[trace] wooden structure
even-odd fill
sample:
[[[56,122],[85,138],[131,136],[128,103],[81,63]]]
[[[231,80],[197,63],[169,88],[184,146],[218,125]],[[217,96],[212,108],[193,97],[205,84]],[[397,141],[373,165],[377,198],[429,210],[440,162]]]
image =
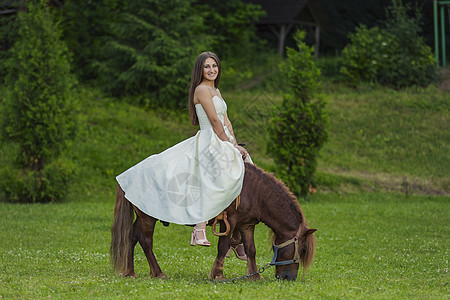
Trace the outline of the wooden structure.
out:
[[[17,10],[18,5],[18,1],[10,0],[0,0],[0,16],[3,15],[8,15],[17,13],[18,9]]]
[[[0,16],[3,15],[8,15],[15,14],[19,11],[24,10],[26,6],[26,0],[0,0]],[[50,6],[60,7],[64,6],[62,2],[58,0],[50,0],[49,3]]]
[[[318,58],[320,42],[320,32],[326,22],[327,18],[326,13],[319,0],[243,0],[243,2],[261,5],[262,9],[267,12],[266,16],[261,18],[257,23],[257,27],[266,27],[275,34],[278,40],[278,52],[281,56],[284,53],[286,38],[293,28],[298,27],[304,28],[313,32],[314,40],[315,54]]]

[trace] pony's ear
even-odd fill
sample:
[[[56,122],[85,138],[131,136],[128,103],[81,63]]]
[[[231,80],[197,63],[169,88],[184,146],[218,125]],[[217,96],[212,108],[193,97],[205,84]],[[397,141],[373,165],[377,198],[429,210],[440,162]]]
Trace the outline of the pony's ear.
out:
[[[305,232],[305,236],[312,234],[318,230],[316,229],[309,229]]]

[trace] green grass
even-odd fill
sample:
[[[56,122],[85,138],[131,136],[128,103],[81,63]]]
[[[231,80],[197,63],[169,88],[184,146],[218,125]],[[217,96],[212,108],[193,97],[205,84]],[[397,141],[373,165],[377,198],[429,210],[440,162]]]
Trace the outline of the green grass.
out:
[[[315,262],[302,281],[284,282],[275,279],[273,267],[263,274],[264,280],[259,282],[210,283],[207,278],[216,253],[215,248],[191,247],[189,241],[191,228],[172,224],[167,228],[158,223],[155,236],[155,252],[162,268],[170,278],[166,280],[148,279],[148,266],[140,246],[136,247],[136,263],[137,279],[121,278],[113,274],[109,261],[108,249],[113,210],[112,192],[107,191],[99,195],[92,195],[88,200],[56,204],[15,205],[0,203],[1,220],[0,247],[0,296],[4,298],[113,298],[192,299],[209,298],[217,299],[298,298],[448,298],[449,205],[448,198],[433,196],[415,196],[406,198],[398,195],[373,193],[341,196],[335,194],[315,195],[310,202],[302,203],[303,210],[311,226],[319,229],[316,234],[318,242]],[[256,230],[257,262],[260,267],[272,259],[267,239],[268,231],[264,225],[258,225]],[[245,274],[245,263],[235,258],[226,259],[225,272],[226,277],[235,277]],[[209,233],[209,238],[215,245],[218,240]]]
[[[372,173],[387,176],[386,181],[391,181],[393,177],[408,180],[429,188],[431,192],[435,189],[450,191],[449,171],[448,167],[450,148],[449,114],[450,106],[450,98],[448,94],[441,92],[434,88],[427,89],[412,89],[399,92],[387,89],[379,89],[367,91],[341,90],[337,93],[327,95],[329,102],[331,132],[329,141],[325,146],[320,164],[320,169],[326,172],[337,173],[345,173],[362,176]]]
[[[450,119],[450,95],[433,87],[425,89],[415,88],[398,91],[383,88],[373,89],[351,89],[335,85],[328,85],[323,88],[323,95],[327,100],[330,120],[329,131],[329,139],[320,153],[318,172],[319,182],[319,189],[343,192],[364,191],[391,191],[404,192],[404,185],[408,185],[408,193],[450,195],[450,172],[448,167],[450,160]],[[267,93],[263,90],[254,89],[251,93],[243,92],[225,95],[229,108],[229,113],[238,139],[245,142],[256,163],[268,170],[273,169],[274,162],[266,153],[267,138],[266,129],[269,123],[271,108],[282,102],[282,95]]]

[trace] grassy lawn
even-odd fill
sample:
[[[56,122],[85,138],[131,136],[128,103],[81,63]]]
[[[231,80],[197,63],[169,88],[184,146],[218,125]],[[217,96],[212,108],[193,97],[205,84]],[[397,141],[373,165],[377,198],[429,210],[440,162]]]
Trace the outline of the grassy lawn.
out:
[[[15,205],[0,203],[1,231],[0,295],[5,298],[96,298],[135,298],[168,299],[176,298],[253,299],[263,297],[271,299],[308,298],[448,298],[449,204],[448,198],[435,196],[418,196],[406,197],[393,194],[358,194],[341,196],[334,194],[316,195],[302,206],[310,225],[317,228],[318,245],[314,264],[302,281],[284,282],[275,279],[273,267],[263,274],[264,280],[257,282],[211,283],[206,279],[215,257],[215,247],[208,248],[190,247],[189,242],[191,227],[171,225],[167,228],[158,223],[155,239],[155,252],[162,268],[170,278],[166,280],[148,279],[148,266],[140,246],[136,247],[136,268],[139,278],[135,279],[117,277],[112,272],[109,261],[109,234],[113,210],[112,192],[99,197],[92,195],[89,200],[57,204]],[[256,234],[258,266],[270,261],[272,254],[267,240],[268,230],[264,225],[258,225]],[[226,259],[225,272],[226,277],[235,277],[245,274],[245,263],[235,258]],[[208,233],[214,245],[217,239]]]

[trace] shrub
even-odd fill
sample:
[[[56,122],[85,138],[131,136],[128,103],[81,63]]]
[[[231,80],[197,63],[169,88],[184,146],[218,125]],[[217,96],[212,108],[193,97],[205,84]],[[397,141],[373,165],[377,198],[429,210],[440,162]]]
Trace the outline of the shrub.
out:
[[[42,202],[59,199],[71,173],[73,168],[56,163],[56,159],[64,149],[67,143],[75,134],[74,100],[72,94],[75,80],[71,74],[67,47],[60,39],[61,33],[51,16],[44,0],[37,3],[29,2],[28,11],[19,13],[19,35],[17,41],[11,49],[11,57],[7,60],[8,74],[6,79],[5,100],[2,109],[2,140],[18,144],[18,152],[15,162],[17,166],[4,168],[1,180],[10,183],[6,186],[2,184],[5,194],[13,201],[19,199],[23,202]],[[57,189],[63,190],[58,193]]]
[[[310,188],[315,185],[314,175],[317,165],[317,155],[327,138],[327,128],[328,118],[325,109],[325,101],[318,94],[320,70],[315,66],[312,46],[308,47],[303,41],[306,33],[299,31],[294,35],[299,51],[287,47],[287,61],[280,65],[280,71],[284,76],[291,90],[284,98],[281,107],[275,108],[270,122],[268,152],[273,155],[276,165],[276,173],[290,188],[294,193],[304,196],[310,192]]]
[[[357,28],[355,33],[349,36],[351,43],[344,48],[343,53],[344,60],[341,72],[345,77],[347,81],[354,85],[357,85],[362,82],[370,82],[374,83],[378,82],[380,75],[389,67],[390,59],[395,53],[398,44],[394,36],[381,28],[375,27],[369,29],[363,25]]]
[[[388,11],[388,17],[384,28],[375,27],[368,29],[362,24],[354,33],[349,36],[350,42],[343,50],[344,61],[341,72],[351,84],[356,85],[362,82],[378,83],[399,88],[415,85],[426,86],[434,82],[437,78],[436,64],[431,51],[420,35],[420,13],[417,7],[415,11],[415,17],[409,17],[408,12],[411,8],[400,1],[393,1],[393,5]]]
[[[403,4],[401,0],[394,0],[392,5],[387,12],[387,21],[385,25],[386,31],[395,36],[398,43],[398,47],[387,66],[386,71],[380,74],[380,82],[392,85],[398,88],[414,85],[421,86],[426,86],[434,82],[438,79],[436,64],[431,48],[427,46],[422,36],[420,36],[422,31],[421,26],[422,13],[417,6],[414,10],[407,4]]]
[[[12,165],[8,165],[1,169],[0,174],[0,190],[9,202],[17,203],[54,202],[63,199],[67,194],[70,181],[76,172],[76,167],[73,162],[66,160],[59,159],[53,161],[48,164],[41,170],[36,170],[25,168],[21,169],[17,168]]]

